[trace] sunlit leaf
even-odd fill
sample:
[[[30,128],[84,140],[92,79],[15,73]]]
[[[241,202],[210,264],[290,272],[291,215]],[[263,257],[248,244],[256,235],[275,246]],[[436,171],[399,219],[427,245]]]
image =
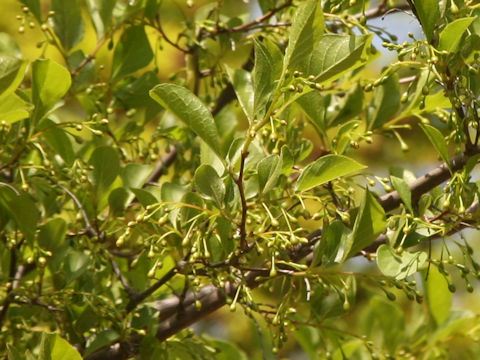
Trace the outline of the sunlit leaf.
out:
[[[150,91],[150,96],[164,107],[170,111],[191,129],[218,155],[220,155],[219,135],[212,115],[206,107],[194,94],[184,87],[172,84],[159,84]]]
[[[439,5],[439,0],[412,0],[414,4],[416,12],[428,42],[432,42],[433,32],[438,21],[440,12]]]
[[[452,302],[453,294],[448,288],[448,283],[444,275],[441,274],[435,266],[431,265],[428,270],[428,272],[425,276],[425,290],[428,307],[431,315],[438,326],[446,321],[450,314]]]
[[[346,156],[330,154],[322,157],[307,166],[303,171],[297,181],[296,188],[300,191],[304,191],[323,184],[327,182],[365,168],[365,166]]]

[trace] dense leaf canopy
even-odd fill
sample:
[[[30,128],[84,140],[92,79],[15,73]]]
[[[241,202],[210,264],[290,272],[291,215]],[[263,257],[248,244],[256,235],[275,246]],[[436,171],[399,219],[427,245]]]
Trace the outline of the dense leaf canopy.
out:
[[[478,305],[468,304],[480,271],[476,228],[480,225],[479,192],[474,170],[479,159],[480,51],[480,5],[471,0],[278,0],[186,0],[3,0],[0,40],[0,357],[11,359],[273,359],[277,358],[346,359],[479,359]],[[403,13],[401,26],[390,26],[389,20]]]

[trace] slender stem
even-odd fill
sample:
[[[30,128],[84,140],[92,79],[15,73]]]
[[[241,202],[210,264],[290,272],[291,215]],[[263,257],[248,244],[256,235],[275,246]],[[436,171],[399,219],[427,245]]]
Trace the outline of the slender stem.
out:
[[[96,55],[105,42],[105,37],[98,41],[94,49],[77,67],[71,71],[71,73],[72,77],[76,76],[81,70],[84,67],[90,62],[95,59]]]

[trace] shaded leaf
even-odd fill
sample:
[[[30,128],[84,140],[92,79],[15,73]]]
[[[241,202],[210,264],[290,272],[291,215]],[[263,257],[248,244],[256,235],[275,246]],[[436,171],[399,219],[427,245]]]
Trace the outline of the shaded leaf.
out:
[[[344,249],[337,254],[337,261],[340,259],[345,260],[357,254],[361,250],[372,244],[375,240],[386,228],[386,218],[384,209],[380,205],[371,192],[367,190],[363,198],[360,208],[356,217],[353,229],[351,233],[348,237]]]
[[[255,62],[252,75],[254,88],[254,115],[258,118],[262,118],[266,112],[272,100],[273,92],[276,87],[276,81],[280,75],[282,54],[276,45],[268,40],[264,40],[263,42],[257,41],[254,42],[255,54]]]
[[[54,31],[61,43],[64,49],[68,51],[80,42],[83,38],[85,30],[83,20],[81,15],[82,13],[77,0],[71,0],[67,1],[61,0],[51,0],[51,10],[55,12],[52,18]]]
[[[220,178],[214,168],[209,165],[204,164],[199,167],[196,171],[194,177],[195,185],[199,191],[208,198],[214,200],[218,207],[223,208],[223,201],[225,194],[225,186]]]
[[[98,39],[104,38],[111,25],[112,19],[113,18],[112,13],[116,3],[116,0],[86,0],[87,5],[90,15],[92,21],[96,30]]]
[[[391,176],[390,178],[394,189],[397,191],[402,201],[410,212],[411,213],[413,213],[412,200],[411,192],[410,188],[405,180],[401,178],[395,176]]]
[[[37,240],[39,245],[45,250],[54,252],[58,248],[64,245],[67,228],[67,224],[65,220],[61,218],[53,218],[44,224],[40,227]]]
[[[29,9],[38,21],[40,22],[42,21],[42,17],[40,4],[40,0],[20,0],[20,2],[29,8]]]
[[[91,262],[90,256],[84,253],[78,251],[70,250],[65,259],[64,266],[64,272],[67,285],[68,284],[75,280],[82,275],[87,271]]]
[[[148,65],[153,58],[153,52],[152,50],[143,26],[131,26],[125,30],[115,48],[114,52],[111,77],[113,81],[117,80],[122,77],[138,70]]]
[[[317,91],[310,91],[300,96],[296,101],[300,106],[316,129],[319,134],[325,134],[328,126],[327,119],[327,107],[330,105],[331,95],[323,95]]]
[[[371,104],[367,109],[368,128],[375,129],[380,127],[389,121],[398,110],[400,106],[400,91],[398,81],[398,75],[395,74],[388,77],[386,81],[376,88],[373,95],[373,99]]]
[[[227,72],[231,80],[236,95],[240,105],[250,123],[254,120],[254,91],[251,73],[245,70],[241,69],[232,70],[231,68],[227,67]]]
[[[430,141],[438,152],[444,161],[449,165],[449,158],[448,147],[445,138],[439,130],[432,126],[420,123],[419,125],[427,136]]]
[[[40,130],[46,130],[43,135],[49,145],[53,148],[56,153],[62,157],[66,164],[71,165],[75,161],[76,157],[70,137],[67,134],[65,130],[49,119],[45,119],[40,126]]]
[[[320,265],[326,267],[334,262],[340,246],[346,242],[347,238],[351,231],[341,220],[335,220],[324,228],[322,236],[322,241],[318,241],[315,245],[314,249],[313,258],[311,265],[312,267]]]
[[[121,171],[120,175],[122,179],[124,186],[128,188],[141,188],[145,183],[155,168],[151,165],[139,164],[134,163],[130,163],[125,166]]]
[[[108,188],[113,182],[119,173],[120,171],[120,161],[117,153],[112,147],[106,146],[102,146],[95,149],[90,158],[89,164],[94,166],[93,173],[93,177],[94,181],[97,191],[104,190]]]
[[[23,80],[26,67],[27,63],[25,61],[21,60],[16,57],[0,53],[0,101],[2,101],[8,96],[14,92]]]
[[[114,330],[104,330],[94,335],[87,345],[84,355],[86,357],[94,352],[99,349],[107,346],[111,344],[120,338],[120,334]]]
[[[439,0],[414,0],[413,1],[418,18],[425,34],[425,36],[428,42],[432,41],[433,34],[436,24],[440,17]]]
[[[33,240],[35,233],[39,217],[39,213],[32,198],[26,193],[22,192],[16,192],[9,187],[0,185],[0,207],[8,214],[10,218],[14,220],[18,227],[28,240]],[[0,224],[0,228],[4,226],[6,224]]]
[[[322,157],[310,164],[306,166],[299,178],[297,179],[296,189],[300,191],[304,191],[323,184],[339,177],[347,175],[358,170],[366,168],[367,167],[346,156],[330,154]]]
[[[265,194],[270,190],[276,185],[278,179],[282,172],[282,165],[283,167],[282,159],[277,155],[271,155],[261,160],[258,164],[257,168],[259,184],[259,190],[261,194]]]

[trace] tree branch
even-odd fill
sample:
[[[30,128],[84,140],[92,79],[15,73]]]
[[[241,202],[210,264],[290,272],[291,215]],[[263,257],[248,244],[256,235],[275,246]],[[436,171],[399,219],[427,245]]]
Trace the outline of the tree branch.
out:
[[[239,286],[228,282],[224,288],[218,288],[211,284],[205,286],[197,292],[188,291],[184,298],[172,297],[157,302],[157,308],[160,312],[160,324],[156,335],[159,340],[163,341],[185,328],[225,305],[227,297],[233,297]],[[440,184],[451,176],[447,164],[443,163],[441,165],[419,178],[410,185],[413,199],[417,200],[422,195]],[[299,260],[311,253],[313,246],[321,237],[321,228],[308,235],[309,242],[292,253],[292,259]],[[388,212],[399,206],[401,202],[397,192],[393,191],[381,197],[379,201],[382,206]],[[264,268],[256,271],[250,271],[245,275],[244,284],[252,290],[266,280],[256,278],[265,276]],[[460,170],[471,156],[480,153],[480,148],[475,148],[475,151],[457,156],[452,159],[451,166],[452,172]],[[370,249],[377,247],[387,239],[382,234],[373,244],[365,249]],[[202,306],[199,311],[195,306],[195,300],[200,300]],[[470,211],[477,208],[472,204]]]

